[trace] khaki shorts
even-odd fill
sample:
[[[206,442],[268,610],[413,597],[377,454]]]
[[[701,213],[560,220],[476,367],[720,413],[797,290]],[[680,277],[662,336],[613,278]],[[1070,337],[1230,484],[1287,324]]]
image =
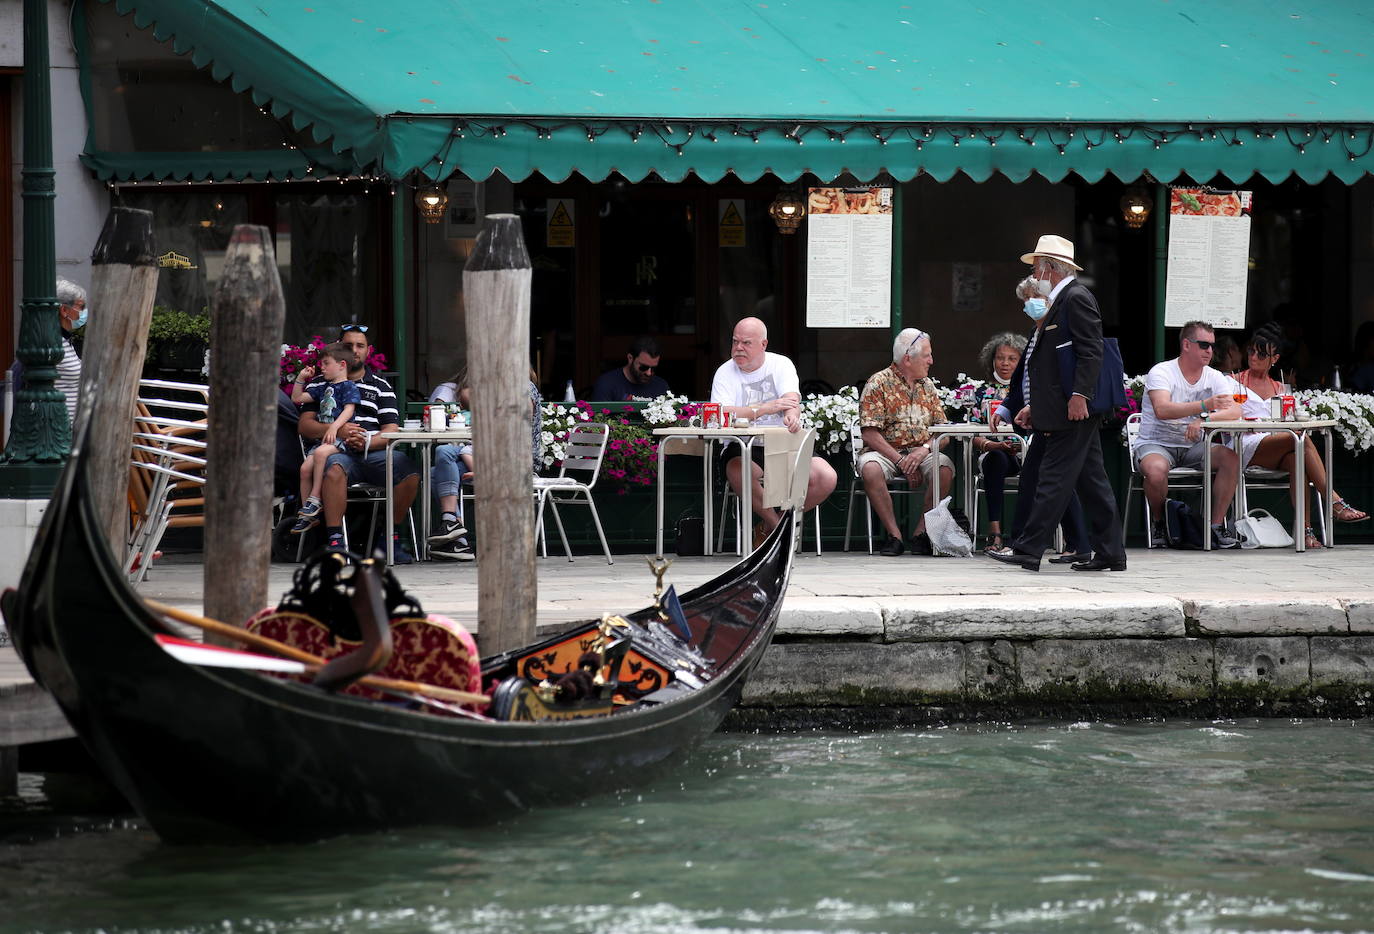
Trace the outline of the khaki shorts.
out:
[[[860,473],[867,463],[877,463],[883,471],[885,478],[889,482],[903,476],[901,472],[893,462],[885,456],[877,452],[869,451],[861,454],[857,462]],[[928,481],[928,477],[931,470],[937,466],[954,470],[954,463],[949,457],[942,453],[927,456],[922,463],[920,469],[923,475],[923,483]]]
[[[1186,448],[1162,445],[1154,442],[1142,442],[1137,444],[1133,452],[1134,469],[1139,473],[1141,460],[1149,454],[1162,455],[1168,464],[1169,469],[1180,468],[1202,469],[1205,449],[1203,444],[1211,443],[1229,450],[1229,445],[1217,441],[1215,437],[1209,441],[1205,441],[1201,438]],[[1218,468],[1214,459],[1213,470]]]

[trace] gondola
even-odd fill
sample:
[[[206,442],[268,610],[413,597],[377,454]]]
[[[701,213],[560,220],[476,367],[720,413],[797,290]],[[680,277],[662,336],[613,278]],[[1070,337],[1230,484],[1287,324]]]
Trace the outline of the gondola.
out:
[[[691,634],[676,646],[663,637],[656,606],[623,616],[636,641],[648,633],[643,653],[658,660],[660,681],[616,700],[613,713],[599,716],[502,720],[447,716],[421,706],[358,697],[269,673],[189,664],[170,655],[159,640],[177,633],[133,591],[106,546],[91,504],[81,450],[74,450],[44,518],[19,587],[4,596],[4,613],[17,649],[34,678],[51,693],[100,767],[157,833],[167,842],[288,842],[422,824],[477,824],[626,787],[660,772],[673,757],[713,733],[738,699],[771,640],[791,570],[796,525],[790,513],[761,547],[728,571],[681,597],[682,615]],[[482,661],[483,676],[528,674],[531,660],[549,657],[549,647],[605,627],[594,619],[533,646]]]

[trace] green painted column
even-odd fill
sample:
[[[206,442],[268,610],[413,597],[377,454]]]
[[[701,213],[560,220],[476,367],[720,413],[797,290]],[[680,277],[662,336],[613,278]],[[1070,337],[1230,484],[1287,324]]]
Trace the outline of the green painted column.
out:
[[[1155,243],[1154,247],[1155,259],[1154,277],[1155,281],[1155,312],[1153,326],[1154,353],[1152,359],[1158,361],[1166,359],[1165,340],[1165,318],[1168,259],[1168,227],[1170,190],[1167,185],[1157,183],[1155,197],[1156,210]]]
[[[394,368],[397,375],[397,385],[393,387],[396,391],[399,414],[403,422],[406,414],[406,389],[408,385],[408,328],[409,320],[406,283],[407,202],[405,186],[398,182],[392,188],[392,275],[393,333],[393,352]]]
[[[56,468],[65,461],[71,439],[64,394],[55,388],[56,366],[62,355],[55,283],[55,174],[52,155],[52,127],[47,18],[47,0],[25,0],[23,10],[23,152],[22,185],[23,289],[17,355],[25,369],[25,387],[16,394],[11,431],[0,469],[0,498],[43,498],[50,494],[56,478]]]

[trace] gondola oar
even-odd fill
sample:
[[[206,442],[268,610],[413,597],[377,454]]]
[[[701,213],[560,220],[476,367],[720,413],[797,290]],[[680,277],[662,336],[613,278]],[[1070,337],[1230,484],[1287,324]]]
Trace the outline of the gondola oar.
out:
[[[248,631],[239,627],[194,614],[151,600],[144,600],[145,604],[152,610],[183,623],[238,641],[253,648],[278,654],[304,663],[309,666],[324,667],[326,660],[283,643]],[[428,684],[369,675],[358,680],[358,684],[386,691],[426,695],[460,704],[487,704],[491,699],[483,694],[461,691]]]

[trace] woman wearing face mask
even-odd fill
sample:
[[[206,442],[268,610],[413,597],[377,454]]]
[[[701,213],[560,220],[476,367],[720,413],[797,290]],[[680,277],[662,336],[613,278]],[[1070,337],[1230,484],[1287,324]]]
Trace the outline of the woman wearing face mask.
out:
[[[74,330],[83,326],[87,320],[87,294],[84,288],[66,279],[58,278],[56,284],[56,297],[59,304],[59,320],[62,328],[61,339],[63,355],[57,366],[56,388],[64,393],[70,423],[74,423],[81,378],[81,361],[69,339]]]
[[[1013,418],[1019,433],[1030,432],[1019,474],[1017,504],[1011,530],[1004,539],[1015,540],[1028,518],[1034,498],[1043,446],[1034,444],[1036,439],[1030,419],[1029,383],[1024,378],[1025,350],[1018,357],[1014,372],[1008,382],[1008,391],[1021,400],[1022,408],[1016,412],[1009,412],[1004,404],[1001,409],[1003,419]],[[1050,559],[1052,563],[1070,563],[1088,560],[1092,555],[1087,528],[1080,501],[1076,493],[1071,496],[1060,523],[1066,549],[1060,556]],[[1018,283],[1015,292],[1026,314],[1037,325],[1030,342],[1037,342],[1041,336],[1041,326],[1049,308],[1045,296],[1049,290],[1049,281],[1028,277]],[[992,541],[986,550],[1004,554],[1012,554],[1012,549],[998,541]],[[989,486],[989,515],[993,515],[992,492]]]

